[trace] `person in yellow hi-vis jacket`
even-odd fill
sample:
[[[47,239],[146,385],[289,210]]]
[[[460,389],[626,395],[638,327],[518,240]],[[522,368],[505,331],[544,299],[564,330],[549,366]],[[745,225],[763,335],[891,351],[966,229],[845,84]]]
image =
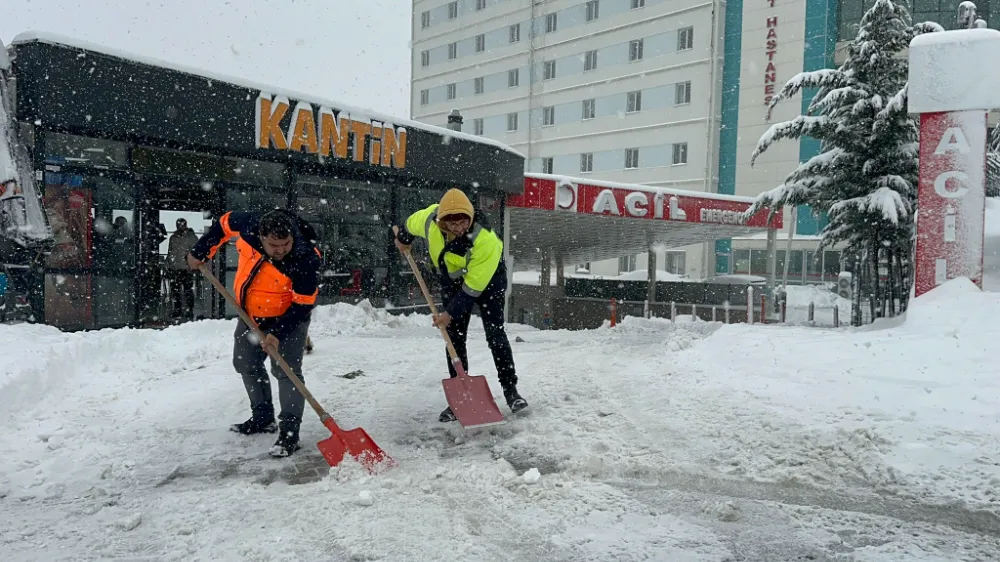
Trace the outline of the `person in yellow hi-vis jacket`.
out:
[[[432,265],[440,280],[444,309],[434,320],[434,326],[444,326],[467,372],[468,364],[466,340],[473,306],[478,305],[488,345],[491,351],[506,401],[512,412],[516,413],[529,405],[518,393],[512,349],[504,327],[504,312],[507,277],[503,254],[503,243],[491,229],[481,214],[477,213],[468,197],[460,189],[451,189],[436,203],[409,216],[403,228],[393,227],[397,249],[408,250],[415,237],[426,238]],[[439,422],[450,422],[456,419],[449,406],[439,415]],[[458,376],[445,349],[446,360],[451,377]]]

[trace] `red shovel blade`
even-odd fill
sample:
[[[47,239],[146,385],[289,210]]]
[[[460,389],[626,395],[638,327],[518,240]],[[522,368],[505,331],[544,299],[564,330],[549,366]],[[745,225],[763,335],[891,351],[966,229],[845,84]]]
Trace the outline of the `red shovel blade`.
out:
[[[396,462],[381,449],[362,428],[345,431],[338,427],[332,418],[328,418],[322,422],[332,433],[331,437],[317,443],[317,447],[330,466],[334,467],[342,462],[345,454],[349,454],[367,470],[372,474],[396,466]]]
[[[483,376],[469,376],[463,373],[459,373],[458,377],[445,379],[442,382],[446,399],[454,414],[461,425],[466,428],[494,425],[505,423],[504,417],[493,398],[487,379]]]

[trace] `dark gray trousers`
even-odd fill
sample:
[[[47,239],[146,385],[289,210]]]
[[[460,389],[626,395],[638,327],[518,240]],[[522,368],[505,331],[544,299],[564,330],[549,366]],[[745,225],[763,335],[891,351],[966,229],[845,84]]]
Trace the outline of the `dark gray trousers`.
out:
[[[274,420],[274,407],[272,399],[271,386],[264,363],[268,357],[249,327],[239,319],[234,336],[233,366],[241,374],[249,400],[253,417],[262,420]],[[271,372],[278,382],[279,401],[281,410],[278,419],[286,424],[298,426],[301,422],[305,403],[305,399],[277,363],[271,359]],[[279,353],[303,383],[302,364],[309,324],[307,320],[293,330],[287,337],[280,341]]]

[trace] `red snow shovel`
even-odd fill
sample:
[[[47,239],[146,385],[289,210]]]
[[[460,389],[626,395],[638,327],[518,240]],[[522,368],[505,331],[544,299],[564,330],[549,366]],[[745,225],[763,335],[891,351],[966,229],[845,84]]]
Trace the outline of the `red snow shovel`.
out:
[[[343,459],[348,453],[371,473],[394,467],[398,464],[380,448],[362,428],[345,431],[338,426],[333,419],[318,403],[280,354],[266,351],[278,364],[319,416],[321,423],[331,431],[332,436],[317,443],[318,449],[331,467],[337,466]],[[237,311],[241,319],[252,329],[259,340],[263,342],[264,336],[257,324],[235,300],[232,294],[208,269],[203,263],[198,269],[204,275]]]
[[[440,331],[446,343],[453,367],[458,377],[443,379],[442,383],[447,401],[460,424],[465,428],[480,427],[505,423],[504,417],[494,400],[488,382],[484,376],[471,376],[467,374],[449,336],[445,327],[439,326]],[[401,250],[410,266],[434,317],[439,314],[423,278],[409,251]]]

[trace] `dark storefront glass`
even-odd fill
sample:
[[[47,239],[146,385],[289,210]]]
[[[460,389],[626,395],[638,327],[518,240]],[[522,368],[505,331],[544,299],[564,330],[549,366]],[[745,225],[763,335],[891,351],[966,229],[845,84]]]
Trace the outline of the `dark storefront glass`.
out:
[[[391,225],[391,189],[390,185],[308,176],[302,176],[298,181],[297,210],[300,216],[311,223],[317,231],[319,248],[322,254],[322,285],[320,291],[320,302],[331,302],[343,299],[377,298],[385,286],[390,253],[388,231]]]
[[[73,165],[114,169],[127,169],[129,164],[128,151],[129,145],[125,143],[101,139],[56,133],[47,133],[45,141],[46,145],[46,164]]]
[[[93,310],[95,327],[121,326],[131,322],[134,312],[135,280],[136,276],[135,257],[136,244],[135,229],[135,202],[133,186],[129,183],[100,177],[85,179],[85,183],[94,187],[94,200],[92,213],[94,217]]]
[[[283,187],[285,165],[277,163],[222,156],[197,152],[139,146],[134,149],[132,156],[133,168],[138,172],[177,177],[187,177],[210,182],[220,181],[259,186]]]
[[[49,272],[45,284],[45,322],[69,329],[94,328],[123,325],[132,320],[135,268],[134,194],[131,185],[98,175],[46,172],[43,202],[52,227],[55,245],[45,262]]]

